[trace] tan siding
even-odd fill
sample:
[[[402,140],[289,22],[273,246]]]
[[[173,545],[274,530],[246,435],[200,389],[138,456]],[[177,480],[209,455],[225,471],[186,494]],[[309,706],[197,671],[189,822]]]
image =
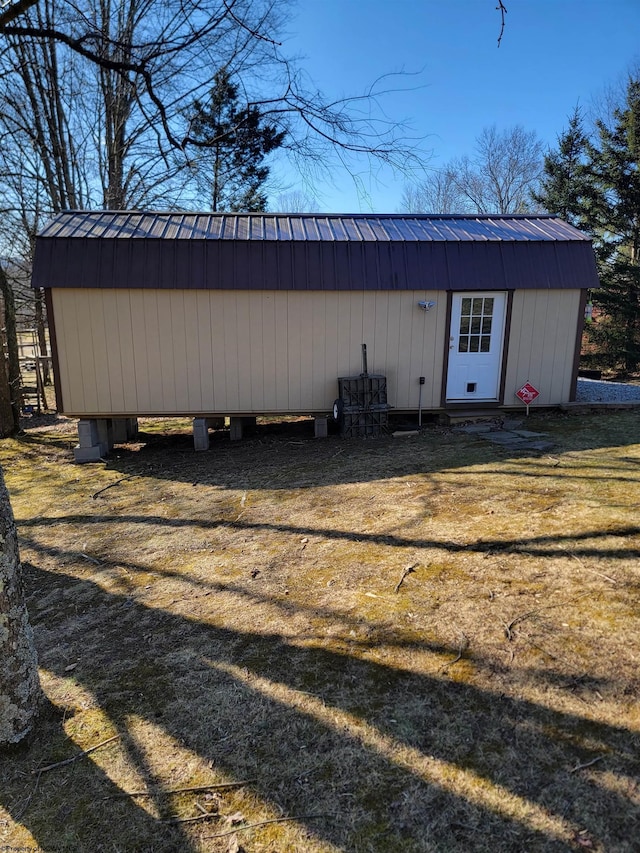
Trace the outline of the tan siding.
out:
[[[361,344],[367,343],[369,371],[387,375],[389,404],[399,409],[417,408],[420,376],[424,376],[423,408],[439,408],[446,330],[446,294],[421,291],[357,292],[277,292],[109,290],[53,290],[63,396],[68,414],[231,414],[235,413],[329,411],[337,392],[337,377],[359,375],[362,369]],[[521,291],[514,295],[505,395],[506,404],[515,404],[514,391],[527,379],[540,386],[542,405],[568,400],[579,291]],[[416,307],[419,300],[434,300],[437,305],[427,313]]]
[[[211,325],[211,374],[213,385],[213,411],[223,411],[223,405],[228,399],[227,357],[225,335],[225,321],[224,306],[221,299],[215,302],[210,299],[210,293],[206,292],[202,294],[209,304],[209,314]],[[225,292],[220,295],[224,298]]]
[[[59,379],[66,378],[66,383],[63,387],[64,397],[64,405],[68,411],[85,411],[83,388],[80,372],[80,361],[78,340],[76,332],[77,326],[74,303],[70,301],[66,291],[52,291],[52,303],[56,320],[56,334],[60,375]]]
[[[544,289],[514,292],[504,402],[509,405],[518,403],[514,392],[528,380],[541,392],[535,405],[553,405],[568,401],[572,376],[573,358],[580,300],[580,290],[552,291]]]
[[[327,350],[333,346],[333,331],[328,324],[326,311],[327,301],[322,293],[314,292],[311,322],[311,341],[306,345],[311,347],[312,367],[312,379],[311,383],[304,382],[308,386],[307,406],[312,407],[315,400],[326,399],[326,364]]]
[[[285,411],[289,410],[289,390],[290,386],[288,352],[288,326],[287,293],[274,293],[274,312],[275,316],[274,325],[276,334],[275,345],[275,358],[274,365],[276,389],[275,402],[276,410]]]
[[[236,293],[224,292],[221,299],[217,304],[222,303],[224,355],[219,361],[224,367],[226,379],[226,395],[218,405],[226,403],[231,411],[240,411],[239,352],[239,346],[237,330],[238,318]],[[220,374],[219,366],[216,366],[216,375]]]
[[[174,404],[177,411],[192,411],[189,396],[189,367],[187,344],[187,322],[195,308],[191,294],[187,297],[184,291],[171,291],[170,295],[171,309],[171,320],[174,374]],[[188,299],[191,311],[187,310],[185,306],[186,299]]]
[[[263,406],[266,406],[268,400],[273,407],[277,398],[276,319],[275,293],[271,292],[261,293],[261,313],[262,355],[256,352],[256,357],[262,357],[262,369],[263,373],[262,392]]]
[[[347,341],[349,346],[348,353],[348,371],[346,375],[357,375],[361,372],[362,368],[361,346],[364,341],[363,338],[364,333],[363,326],[364,300],[365,293],[360,292],[350,294],[349,312],[350,322]]]
[[[149,410],[151,404],[149,350],[146,328],[146,315],[148,299],[146,299],[147,293],[141,290],[131,290],[130,293],[131,325],[134,330],[140,329],[145,330],[143,334],[133,334],[132,339],[133,349],[132,356],[133,362],[132,366],[137,398],[137,405],[141,411]]]
[[[213,354],[214,344],[213,337],[214,331],[211,310],[211,302],[206,292],[198,291],[196,297],[196,304],[197,316],[195,320],[195,334],[197,338],[198,352],[197,361],[199,368],[198,384],[201,409],[206,401],[215,400],[215,388],[213,364]]]
[[[75,305],[77,330],[77,343],[76,356],[79,368],[82,391],[85,406],[90,410],[94,408],[100,410],[101,399],[110,408],[110,403],[107,397],[103,396],[105,390],[109,388],[108,367],[105,363],[105,359],[99,343],[107,338],[99,332],[104,322],[102,303],[99,293],[95,305],[88,292],[80,291]]]
[[[330,377],[338,377],[340,360],[338,331],[339,327],[339,301],[335,296],[329,300],[325,300],[325,323],[326,329],[323,367],[321,374],[324,380],[324,388],[320,392],[322,397],[328,399],[337,397],[335,385],[330,383]]]
[[[185,310],[184,319],[186,337],[185,341],[186,359],[186,390],[189,407],[188,411],[201,411],[203,405],[201,376],[209,371],[202,361],[206,356],[209,345],[207,340],[200,340],[200,331],[198,319],[201,308],[200,297],[202,293],[196,292],[194,301],[194,310]]]
[[[162,335],[162,326],[166,324],[166,319],[161,320],[158,296],[155,291],[144,292],[144,298],[143,303],[145,307],[144,320],[144,326],[138,327],[144,330],[142,345],[146,348],[149,371],[148,376],[148,383],[150,407],[149,412],[157,409],[161,412],[165,411],[163,390],[166,379],[166,354],[163,356]],[[142,407],[139,411],[146,411]]]
[[[138,403],[137,385],[134,364],[134,343],[136,332],[132,321],[131,296],[131,290],[122,290],[116,300],[119,319],[119,339],[122,377],[123,375],[122,389],[124,397],[124,411],[131,411],[133,407],[137,407]]]
[[[352,294],[341,291],[336,294],[336,300],[338,308],[338,321],[336,329],[338,360],[337,377],[352,375],[359,371],[359,355],[352,356],[351,322]]]
[[[267,318],[265,314],[264,294],[260,292],[249,297],[247,304],[248,316],[248,325],[240,341],[241,346],[247,351],[248,359],[247,389],[248,394],[245,406],[248,410],[255,408],[264,409],[264,387],[265,371],[269,369],[264,363],[269,354],[264,352],[264,328]]]
[[[301,327],[301,319],[300,315],[301,309],[300,301],[297,293],[288,293],[286,302],[288,335],[288,351],[287,356],[289,368],[289,409],[296,410],[300,408],[302,394],[301,387],[303,371],[310,370],[310,362],[308,358],[308,349],[303,346],[304,342]],[[293,352],[298,353],[298,358],[293,359],[289,356]]]
[[[440,403],[444,365],[444,355],[445,341],[448,337],[448,331],[446,327],[447,311],[447,301],[445,295],[440,293],[435,301],[437,305],[428,312],[425,327],[425,335],[426,339],[424,344],[425,360],[422,373],[425,377],[425,386],[423,390],[423,406],[430,408],[438,408]]]

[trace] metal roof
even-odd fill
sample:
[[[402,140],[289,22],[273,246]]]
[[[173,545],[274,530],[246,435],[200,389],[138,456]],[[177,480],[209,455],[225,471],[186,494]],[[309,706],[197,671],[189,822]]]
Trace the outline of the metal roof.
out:
[[[551,215],[456,215],[400,214],[376,215],[260,213],[256,214],[96,211],[65,211],[56,216],[40,233],[41,238],[63,238],[207,240],[334,241],[385,241],[588,240],[586,236],[565,222]]]
[[[590,239],[566,222],[549,215],[301,214],[270,213],[232,214],[126,211],[68,211],[58,214],[37,236],[32,285],[36,287],[88,287],[209,289],[384,290],[413,289],[466,290],[536,288],[591,288],[599,286]]]

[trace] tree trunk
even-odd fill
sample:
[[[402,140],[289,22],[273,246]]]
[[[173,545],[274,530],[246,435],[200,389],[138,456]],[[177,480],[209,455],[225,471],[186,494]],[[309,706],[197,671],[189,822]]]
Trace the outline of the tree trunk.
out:
[[[0,439],[14,434],[15,430],[8,377],[7,368],[2,338],[0,335]]]
[[[43,385],[49,385],[51,380],[49,366],[47,341],[43,307],[43,291],[40,287],[34,291],[35,295],[35,319],[36,329],[39,346],[39,355],[44,359],[42,362],[42,369]]]
[[[8,374],[13,424],[11,433],[17,433],[20,428],[19,424],[21,405],[21,388],[17,334],[14,297],[12,289],[1,265],[0,266],[0,291],[4,304],[4,321],[6,332],[8,359]]]
[[[35,648],[24,597],[18,548],[17,534],[9,497],[0,468],[0,747],[18,742],[24,738],[33,727],[38,710],[41,693],[39,681]]]

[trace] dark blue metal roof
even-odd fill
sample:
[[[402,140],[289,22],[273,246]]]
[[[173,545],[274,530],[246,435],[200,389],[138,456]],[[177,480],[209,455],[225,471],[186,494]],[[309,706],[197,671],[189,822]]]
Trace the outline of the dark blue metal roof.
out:
[[[33,287],[86,287],[215,289],[374,290],[455,290],[541,288],[591,288],[599,286],[590,239],[558,217],[543,215],[450,215],[402,214],[378,215],[256,213],[252,214],[169,213],[113,211],[69,211],[58,214],[37,237],[33,275]]]

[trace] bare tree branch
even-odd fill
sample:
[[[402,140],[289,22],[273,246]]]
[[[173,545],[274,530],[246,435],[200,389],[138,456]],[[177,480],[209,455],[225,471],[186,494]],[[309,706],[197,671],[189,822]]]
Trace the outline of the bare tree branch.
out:
[[[501,27],[499,35],[497,42],[497,46],[499,49],[502,40],[505,28],[505,17],[507,13],[507,10],[502,1],[503,0],[498,0],[498,5],[495,9],[500,12],[501,18]]]

